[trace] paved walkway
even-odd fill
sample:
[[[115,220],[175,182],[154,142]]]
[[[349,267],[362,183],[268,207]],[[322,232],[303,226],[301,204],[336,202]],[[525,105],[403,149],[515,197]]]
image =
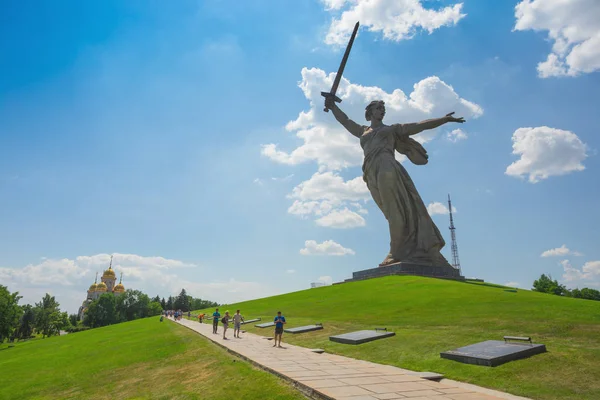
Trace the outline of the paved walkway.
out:
[[[182,318],[178,323],[191,329],[227,349],[232,353],[290,382],[304,394],[314,399],[359,400],[409,399],[414,400],[473,400],[526,399],[446,379],[439,382],[424,379],[416,372],[394,367],[326,353],[316,354],[309,349],[285,343],[285,333],[283,348],[273,348],[273,341],[251,333],[241,333],[241,339],[233,338],[233,329],[227,330],[229,340],[223,340],[221,323],[218,334],[212,334],[212,324],[202,324]]]

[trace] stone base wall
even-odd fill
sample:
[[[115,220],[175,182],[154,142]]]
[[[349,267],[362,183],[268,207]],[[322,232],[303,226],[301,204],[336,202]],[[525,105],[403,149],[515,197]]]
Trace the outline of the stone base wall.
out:
[[[397,263],[391,265],[353,272],[353,279],[347,279],[346,282],[368,279],[393,275],[413,275],[460,280],[465,280],[464,276],[461,276],[458,270],[450,266],[430,266],[408,263]]]

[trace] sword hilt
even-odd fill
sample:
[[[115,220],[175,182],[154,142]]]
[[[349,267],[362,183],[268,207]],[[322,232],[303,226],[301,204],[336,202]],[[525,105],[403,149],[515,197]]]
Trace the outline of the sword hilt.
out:
[[[325,99],[333,97],[334,101],[340,103],[343,101],[333,93],[327,92],[321,92],[321,95],[326,98]],[[329,110],[326,106],[323,111],[325,112],[329,112]]]

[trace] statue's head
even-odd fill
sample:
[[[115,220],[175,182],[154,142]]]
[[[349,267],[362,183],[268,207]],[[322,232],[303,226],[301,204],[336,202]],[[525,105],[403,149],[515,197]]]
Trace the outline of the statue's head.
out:
[[[382,121],[385,114],[385,105],[384,101],[380,100],[374,100],[368,104],[365,110],[365,117],[367,121],[371,121],[373,119]]]

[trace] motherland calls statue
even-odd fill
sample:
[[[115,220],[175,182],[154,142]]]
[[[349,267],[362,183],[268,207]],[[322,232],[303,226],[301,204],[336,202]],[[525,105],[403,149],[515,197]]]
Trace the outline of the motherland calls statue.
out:
[[[384,125],[385,106],[383,101],[372,101],[366,108],[365,117],[371,126],[360,125],[350,119],[335,103],[342,101],[335,95],[351,47],[358,28],[357,23],[330,92],[321,92],[325,99],[325,112],[331,110],[337,121],[353,135],[360,139],[360,144],[364,151],[363,178],[374,200],[383,213],[389,224],[390,236],[390,252],[379,266],[386,266],[401,262],[429,266],[451,266],[440,251],[445,246],[445,241],[430,216],[413,182],[405,169],[395,158],[395,150],[407,156],[410,161],[418,165],[425,165],[428,161],[427,151],[420,144],[410,137],[423,131],[436,128],[448,122],[464,123],[465,119],[453,117],[453,112],[441,118],[427,120],[415,123]]]

